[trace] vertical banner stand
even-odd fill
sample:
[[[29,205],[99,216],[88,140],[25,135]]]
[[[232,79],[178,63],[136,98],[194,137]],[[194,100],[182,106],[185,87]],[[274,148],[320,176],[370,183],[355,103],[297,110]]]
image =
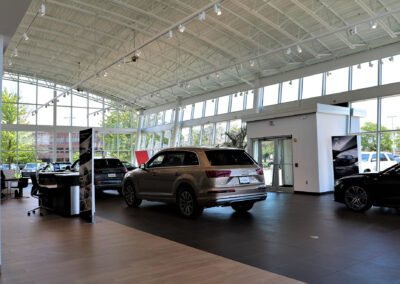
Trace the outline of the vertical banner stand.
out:
[[[79,168],[80,190],[80,216],[87,221],[93,224],[95,223],[95,199],[94,176],[94,146],[93,148],[94,140],[94,132],[93,128],[89,128],[91,129],[86,129],[79,132],[80,153],[79,158]]]

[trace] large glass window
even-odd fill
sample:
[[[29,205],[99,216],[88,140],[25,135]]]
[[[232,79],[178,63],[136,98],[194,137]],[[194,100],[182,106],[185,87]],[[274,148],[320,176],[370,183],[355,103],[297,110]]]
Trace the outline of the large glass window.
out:
[[[2,99],[3,103],[6,101],[13,102],[17,102],[18,96],[18,83],[13,81],[5,80],[3,80],[2,83]],[[15,95],[12,100],[11,97],[8,96],[4,97],[4,94],[15,94]],[[36,97],[35,95],[35,99],[36,101]]]
[[[220,96],[218,103],[218,114],[224,114],[228,112],[229,102],[229,95],[221,97]]]
[[[232,97],[232,103],[231,112],[242,111],[244,106],[244,93],[242,92],[238,92],[240,93],[235,93]]]
[[[254,100],[254,91],[252,90],[245,93],[247,93],[246,97],[247,95],[246,102],[246,109],[251,109],[253,108]]]
[[[371,99],[373,100],[368,100],[357,102],[352,103],[352,108],[361,112],[362,113],[360,118],[352,118],[352,132],[372,132],[377,130],[377,99]],[[356,126],[358,123],[359,127]]]
[[[19,102],[22,103],[36,104],[36,85],[31,84],[27,83],[20,83],[19,86]],[[51,100],[52,98],[53,90],[45,88],[39,87],[39,91],[40,91],[39,95],[45,95],[46,99]],[[51,95],[48,94],[50,93]]]
[[[183,121],[186,121],[191,119],[192,110],[193,106],[191,105],[186,105],[183,109]]]
[[[265,86],[263,90],[264,95],[263,96],[263,106],[278,104],[278,100],[279,84],[275,84],[273,85]]]
[[[352,86],[352,90],[354,90],[371,87],[376,86],[377,86],[378,82],[378,63],[375,59],[375,61],[368,62],[356,65],[353,66],[352,71],[353,69]]]
[[[169,124],[171,123],[173,119],[172,114],[173,114],[173,110],[171,109],[167,110],[165,112],[165,124]]]
[[[206,103],[206,107],[205,114],[206,118],[208,116],[213,116],[215,113],[215,99],[210,99],[212,100],[207,100]]]
[[[211,124],[205,124],[203,127],[202,143],[200,144],[207,146],[212,144],[213,128],[213,124],[209,123]]]
[[[400,130],[400,95],[396,95],[398,96],[387,97],[382,99],[381,104],[382,104],[381,117],[381,130]]]
[[[299,79],[295,79],[297,80],[292,80],[282,83],[282,103],[298,100],[299,84]]]
[[[190,128],[188,127],[186,127],[181,129],[180,140],[180,146],[188,146],[189,144],[190,132]]]
[[[193,128],[192,126],[191,141],[191,145],[194,146],[199,146],[200,144],[201,128],[201,126],[194,126]]]
[[[322,94],[323,74],[317,74],[311,76],[305,77],[303,78],[303,82],[302,99],[304,99],[321,96]]]
[[[203,102],[199,102],[195,104],[194,105],[194,114],[193,118],[196,119],[201,118],[203,114],[203,107],[204,103]]]
[[[335,69],[337,70],[328,71],[326,75],[326,95],[343,92],[348,91],[349,67],[344,67],[346,68]]]
[[[382,84],[388,84],[393,83],[400,82],[400,71],[399,73],[400,67],[400,55],[396,55],[398,56],[393,56],[388,58],[382,59]]]
[[[226,137],[226,133],[227,123],[225,122],[220,122],[216,124],[215,136],[215,140],[214,144],[217,145],[222,145],[224,142],[225,144]]]
[[[36,116],[34,112],[35,110],[36,112],[36,107],[35,105],[25,104],[18,104],[18,124],[33,125],[37,124],[36,123]]]

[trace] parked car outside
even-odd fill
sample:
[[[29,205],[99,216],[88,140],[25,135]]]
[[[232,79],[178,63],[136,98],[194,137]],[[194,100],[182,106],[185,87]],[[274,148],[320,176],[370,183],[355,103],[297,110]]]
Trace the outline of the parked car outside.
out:
[[[71,163],[67,162],[55,162],[57,163],[52,163],[48,164],[39,170],[39,172],[59,172],[64,171],[71,168]]]
[[[36,174],[37,170],[38,171],[40,164],[36,163],[27,163],[24,168],[21,172],[22,177],[26,177],[30,178],[32,176],[30,175]]]
[[[21,172],[22,168],[23,170],[26,164],[19,164],[18,167]]]
[[[373,206],[383,206],[400,208],[400,163],[399,163],[383,171],[376,173],[363,173],[356,175],[341,178],[336,182],[334,194],[334,200],[345,204],[350,209],[358,212],[367,210]]]
[[[376,152],[362,152],[361,155],[361,163],[359,163],[359,168],[360,173],[375,172],[377,171],[376,164]],[[383,169],[389,168],[397,163],[392,153],[386,152],[381,152],[380,155],[380,168]]]
[[[399,164],[400,160],[400,155],[396,154],[393,155],[393,156],[397,163],[398,162]]]
[[[199,216],[205,207],[224,206],[230,206],[238,212],[245,212],[251,209],[255,202],[265,200],[267,196],[262,169],[243,149],[207,147],[185,147],[165,149],[159,152],[150,159],[146,164],[142,164],[139,168],[126,174],[123,183],[122,193],[128,206],[137,208],[143,200],[158,201],[177,204],[180,212],[183,216],[191,218]]]
[[[128,171],[130,171],[136,169],[136,168],[132,163],[125,161],[121,161],[121,162],[125,167]]]
[[[122,181],[124,176],[128,171],[120,161],[119,159],[115,158],[94,158],[94,183],[96,191],[99,191],[111,189],[116,190],[121,194],[122,185]],[[71,171],[79,171],[79,160],[75,161],[71,167]],[[89,173],[87,176],[90,177]]]

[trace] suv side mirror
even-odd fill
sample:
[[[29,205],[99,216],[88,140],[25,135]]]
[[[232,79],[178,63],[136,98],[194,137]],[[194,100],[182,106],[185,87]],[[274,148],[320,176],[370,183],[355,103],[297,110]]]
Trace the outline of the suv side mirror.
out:
[[[144,163],[142,164],[140,164],[139,167],[140,169],[145,170],[146,170],[146,164]]]
[[[68,164],[68,166],[66,166],[65,170],[71,170],[71,168]]]

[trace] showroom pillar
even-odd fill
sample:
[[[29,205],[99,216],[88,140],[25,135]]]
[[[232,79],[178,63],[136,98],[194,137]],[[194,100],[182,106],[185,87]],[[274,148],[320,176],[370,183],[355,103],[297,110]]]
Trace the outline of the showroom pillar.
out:
[[[174,127],[173,125],[171,136],[171,140],[172,140],[170,144],[171,147],[175,147],[177,146],[176,144],[179,133],[180,121],[180,107],[176,107],[175,109],[174,118]]]
[[[2,91],[3,65],[3,36],[0,34],[0,78],[0,91]],[[1,240],[1,204],[0,206],[0,275],[1,273],[2,259],[1,254],[2,256],[1,245],[2,241]],[[2,119],[2,94],[0,97],[0,122]],[[1,151],[1,127],[1,122],[0,125],[0,153]],[[1,154],[0,157],[0,164],[2,164],[1,158]],[[0,178],[1,180],[1,175]]]

